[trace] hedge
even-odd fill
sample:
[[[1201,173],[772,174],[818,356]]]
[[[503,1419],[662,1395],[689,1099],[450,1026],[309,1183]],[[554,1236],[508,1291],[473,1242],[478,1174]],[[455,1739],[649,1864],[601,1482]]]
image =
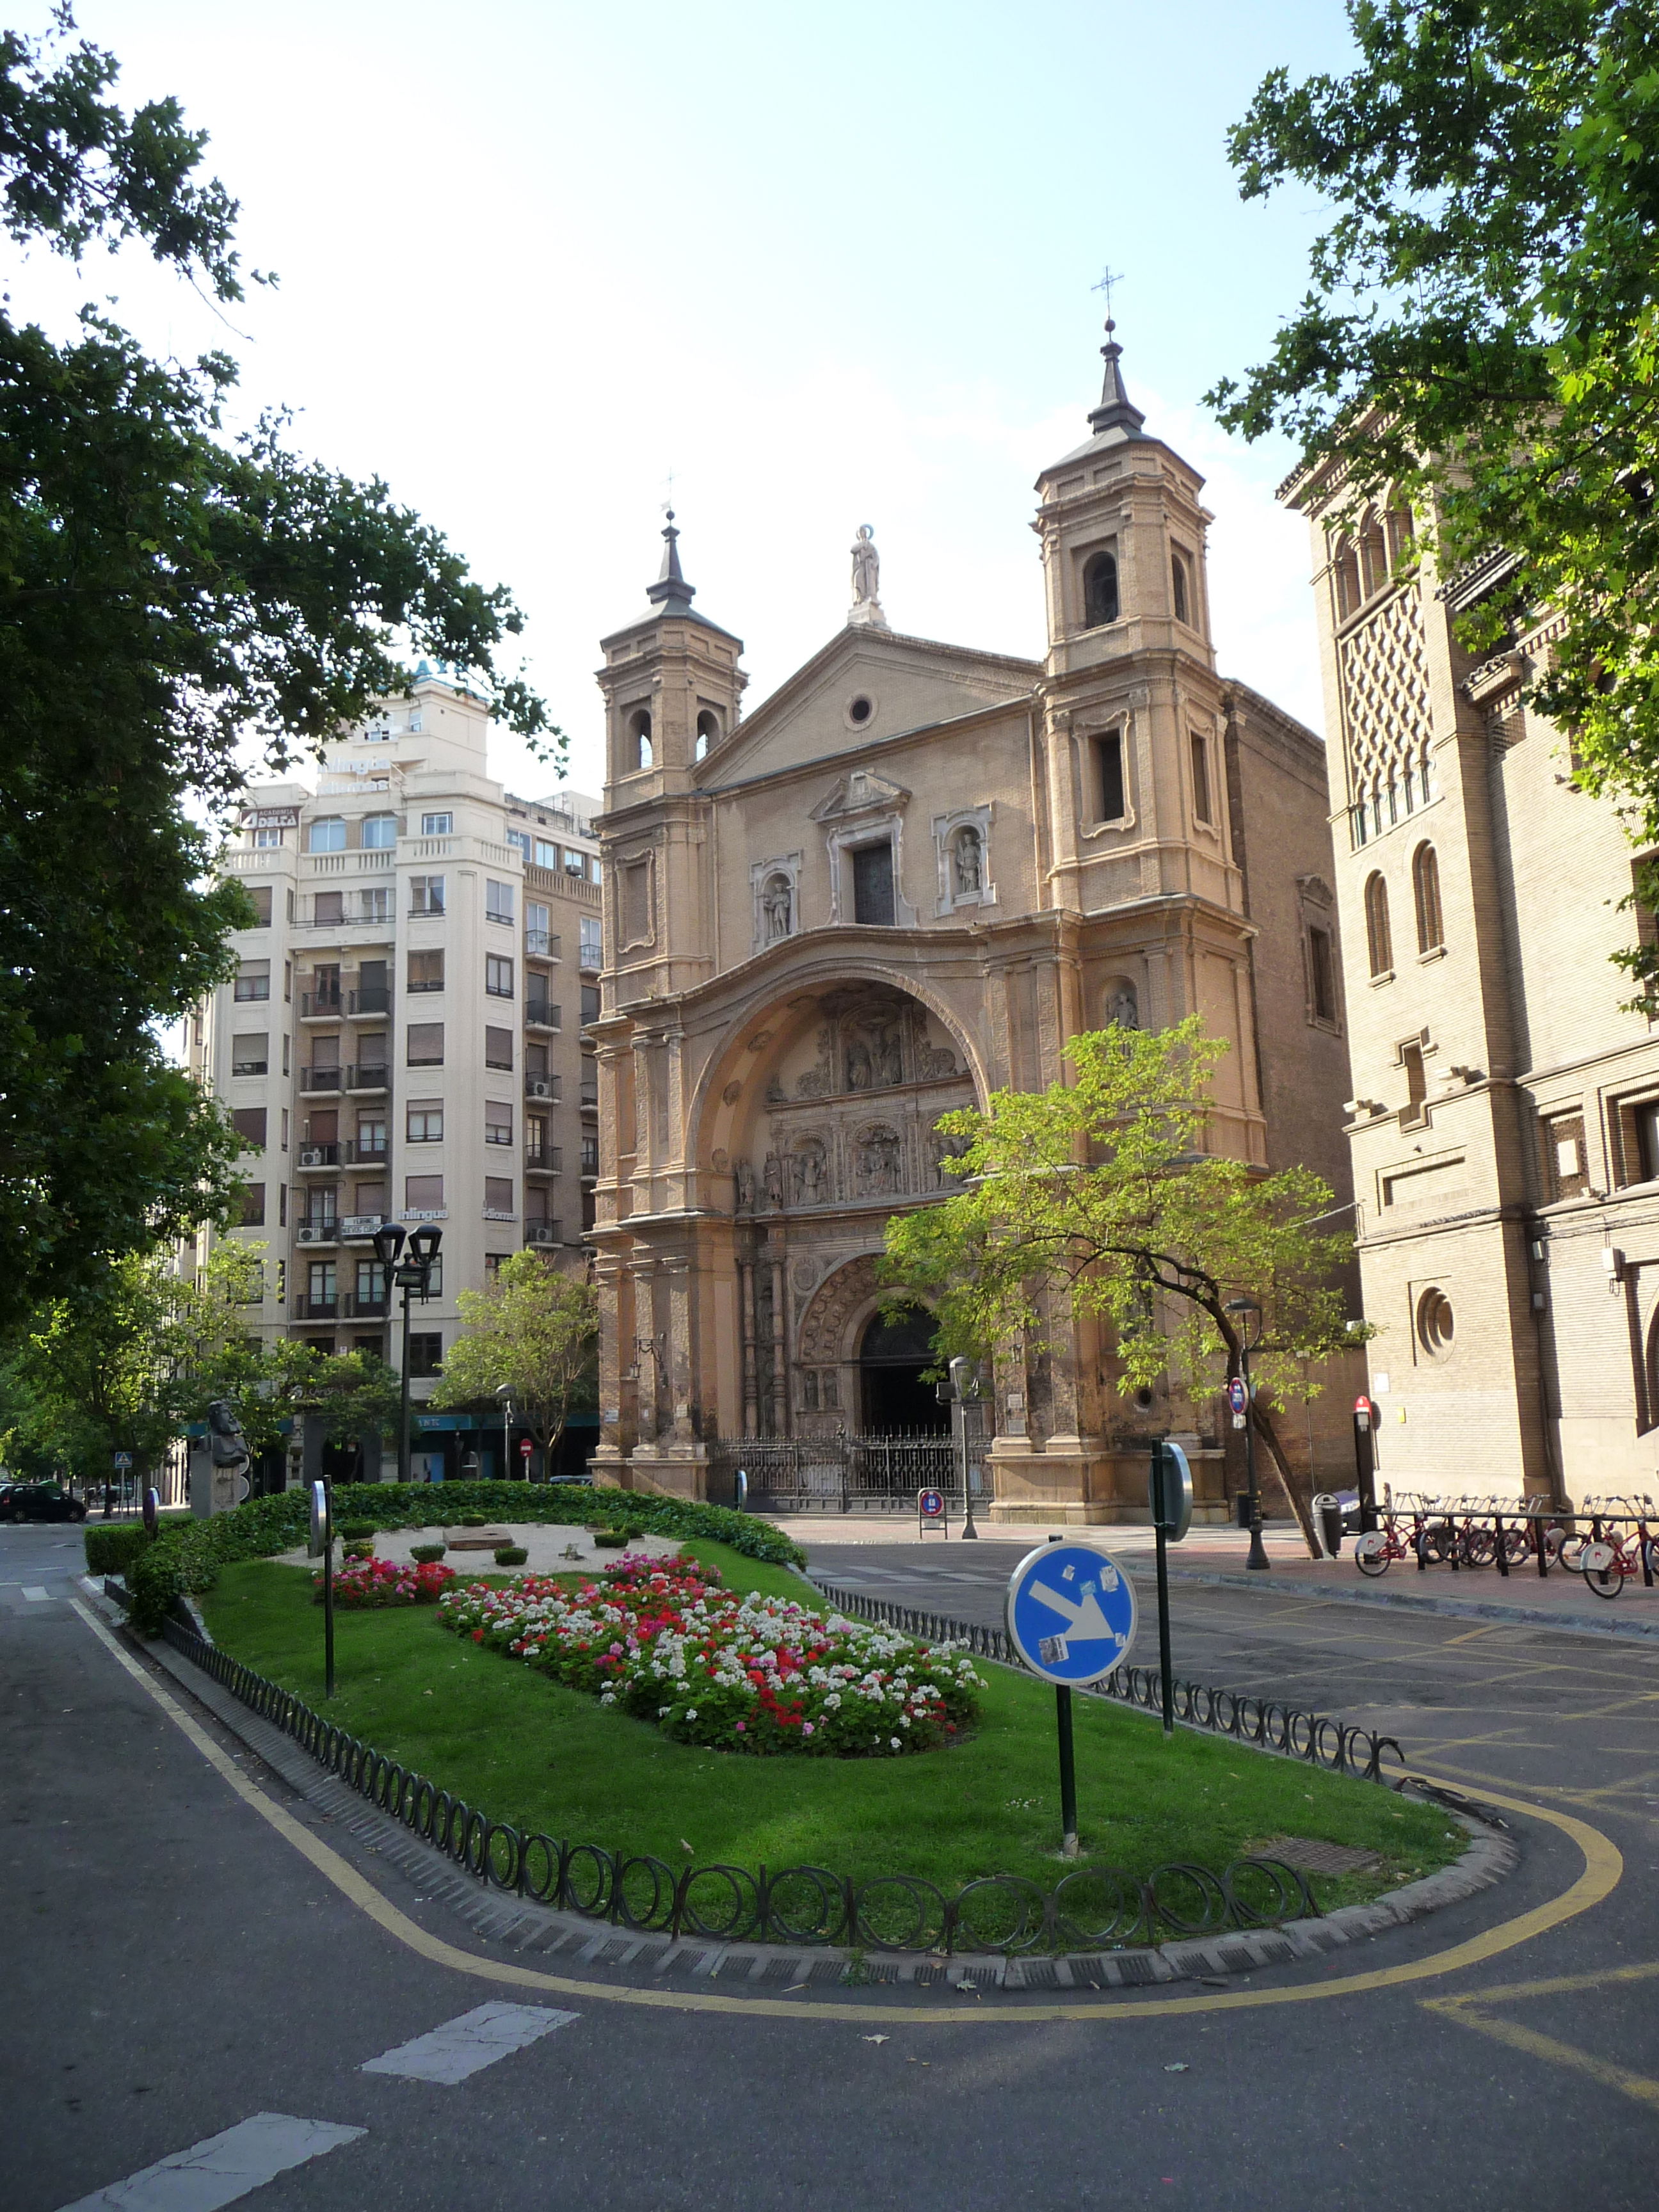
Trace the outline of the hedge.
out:
[[[125,1576],[151,1540],[142,1522],[100,1527],[88,1526],[82,1530],[88,1572],[94,1576]]]
[[[453,1525],[464,1512],[481,1512],[493,1518],[575,1526],[605,1523],[670,1538],[717,1540],[746,1556],[775,1565],[805,1567],[803,1549],[766,1521],[723,1507],[607,1487],[478,1481],[426,1484],[355,1484],[333,1486],[333,1510],[337,1528],[348,1520],[372,1523],[377,1530]],[[144,1634],[157,1635],[178,1597],[212,1589],[222,1563],[275,1555],[304,1540],[309,1528],[310,1492],[302,1486],[257,1499],[220,1515],[162,1526],[156,1540],[131,1557],[126,1577],[134,1599],[130,1618]]]

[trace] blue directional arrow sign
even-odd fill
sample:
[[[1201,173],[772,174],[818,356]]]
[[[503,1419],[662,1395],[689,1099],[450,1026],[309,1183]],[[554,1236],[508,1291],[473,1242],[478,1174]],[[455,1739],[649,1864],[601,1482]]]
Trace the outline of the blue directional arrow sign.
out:
[[[1082,1540],[1045,1544],[1026,1556],[1011,1577],[1005,1607],[1008,1632],[1021,1658],[1034,1673],[1060,1687],[1085,1685],[1101,1679],[1127,1657],[1135,1637],[1138,1609],[1127,1575],[1104,1548]]]

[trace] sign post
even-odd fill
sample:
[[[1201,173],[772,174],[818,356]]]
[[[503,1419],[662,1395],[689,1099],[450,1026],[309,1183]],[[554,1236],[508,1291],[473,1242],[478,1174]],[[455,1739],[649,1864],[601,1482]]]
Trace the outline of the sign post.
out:
[[[325,1697],[331,1699],[335,1693],[335,1658],[333,1595],[331,1501],[328,1482],[318,1479],[312,1485],[308,1551],[313,1557],[323,1557],[325,1629]]]
[[[1190,1467],[1182,1448],[1166,1437],[1153,1443],[1149,1482],[1149,1505],[1155,1531],[1162,1716],[1165,1735],[1173,1732],[1173,1690],[1168,1599],[1167,1544],[1184,1540],[1191,1523],[1193,1490]]]
[[[1024,1558],[1010,1578],[1005,1605],[1009,1638],[1029,1670],[1055,1686],[1063,1856],[1079,1854],[1071,1694],[1073,1686],[1087,1686],[1104,1678],[1126,1658],[1135,1637],[1137,1613],[1133,1587],[1115,1560],[1102,1547],[1085,1541],[1055,1538]]]
[[[1375,1478],[1377,1410],[1367,1395],[1356,1399],[1353,1414],[1355,1455],[1361,1533],[1373,1532],[1377,1525]]]
[[[919,1520],[919,1539],[935,1530],[948,1540],[948,1506],[945,1494],[938,1489],[924,1488],[917,1492],[917,1507]]]
[[[158,1533],[160,1501],[158,1491],[153,1486],[147,1486],[143,1492],[142,1504],[143,1522],[148,1534],[153,1540]]]

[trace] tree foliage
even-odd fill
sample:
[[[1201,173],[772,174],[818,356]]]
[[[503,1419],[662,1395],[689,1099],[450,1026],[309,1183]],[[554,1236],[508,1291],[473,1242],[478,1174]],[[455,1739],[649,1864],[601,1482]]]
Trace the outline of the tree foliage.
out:
[[[510,1389],[516,1415],[547,1455],[556,1447],[570,1411],[594,1403],[593,1366],[598,1323],[598,1294],[586,1277],[568,1273],[531,1250],[507,1256],[483,1291],[461,1291],[457,1298],[463,1329],[446,1353],[443,1373],[428,1402],[434,1408],[492,1401],[502,1388]]]
[[[249,915],[239,890],[208,884],[212,833],[244,783],[237,746],[252,737],[275,765],[330,737],[380,697],[404,694],[418,653],[473,672],[501,718],[556,757],[565,742],[521,680],[495,674],[495,655],[522,620],[504,588],[480,586],[443,539],[374,482],[356,483],[290,450],[280,416],[233,436],[223,416],[237,370],[224,352],[186,362],[153,360],[107,313],[88,306],[67,342],[13,314],[16,276],[0,306],[0,1330],[41,1301],[98,1286],[109,1258],[162,1243],[201,1219],[232,1218],[235,1144],[221,1111],[165,1059],[155,1026],[177,1018],[225,971],[227,933]],[[116,61],[71,35],[66,10],[45,40],[0,32],[0,219],[12,239],[79,260],[94,245],[135,246],[222,303],[243,297],[231,198],[199,170],[205,142],[168,100],[127,113],[109,97]]]
[[[1226,1045],[1205,1037],[1197,1016],[1160,1033],[1112,1028],[1074,1038],[1068,1048],[1076,1079],[1038,1093],[995,1092],[985,1114],[965,1109],[944,1116],[939,1126],[955,1139],[967,1188],[933,1206],[894,1218],[888,1226],[884,1279],[930,1297],[939,1317],[939,1350],[982,1358],[1020,1341],[1040,1346],[1070,1313],[1093,1314],[1109,1325],[1124,1394],[1173,1373],[1196,1397],[1218,1393],[1240,1369],[1241,1336],[1227,1300],[1247,1296],[1261,1306],[1262,1342],[1251,1367],[1265,1394],[1255,1401],[1255,1425],[1307,1533],[1306,1486],[1292,1475],[1267,1399],[1305,1398],[1318,1389],[1307,1368],[1352,1345],[1339,1277],[1352,1240],[1318,1225],[1334,1194],[1312,1171],[1298,1167],[1272,1175],[1204,1150],[1212,1072]]]
[[[1446,574],[1493,551],[1515,556],[1514,570],[1460,621],[1471,650],[1495,650],[1545,611],[1562,624],[1534,687],[1535,704],[1572,733],[1580,781],[1626,803],[1639,842],[1659,843],[1659,15],[1629,0],[1348,0],[1358,62],[1347,76],[1270,74],[1230,142],[1245,198],[1292,184],[1320,193],[1334,213],[1311,253],[1311,286],[1263,363],[1208,395],[1224,423],[1250,438],[1282,429],[1312,459],[1334,459],[1358,497],[1398,489],[1410,501]]]

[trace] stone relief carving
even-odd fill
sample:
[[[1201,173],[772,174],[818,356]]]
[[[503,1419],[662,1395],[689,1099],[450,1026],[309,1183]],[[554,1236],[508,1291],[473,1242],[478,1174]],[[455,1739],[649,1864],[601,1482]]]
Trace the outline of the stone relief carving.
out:
[[[767,942],[775,942],[789,935],[792,928],[793,891],[787,878],[780,873],[769,878],[763,889],[763,901]]]
[[[756,1191],[754,1170],[749,1161],[739,1159],[733,1172],[736,1188],[736,1210],[741,1212],[753,1212]]]
[[[958,896],[975,896],[981,892],[983,883],[983,857],[981,836],[976,827],[969,826],[958,833],[954,847],[954,868],[956,888]]]
[[[927,1042],[923,1046],[919,1055],[919,1079],[928,1080],[953,1077],[958,1073],[954,1050],[946,1047],[938,1047]]]
[[[767,1154],[763,1175],[767,1203],[773,1207],[781,1207],[785,1202],[784,1164],[776,1152]]]
[[[742,1086],[738,1081],[732,1080],[726,1085],[722,1092],[723,1102],[728,1105],[735,1104],[741,1095]]]
[[[957,1187],[960,1180],[958,1170],[966,1140],[934,1129],[927,1139],[927,1149],[933,1185],[936,1188]]]
[[[1137,994],[1133,984],[1127,980],[1120,978],[1107,984],[1104,1002],[1105,1025],[1120,1027],[1128,1030],[1138,1030],[1140,1024]]]
[[[863,1255],[835,1268],[812,1297],[799,1321],[798,1330],[799,1355],[802,1364],[820,1367],[831,1366],[841,1360],[848,1323],[856,1309],[874,1297],[879,1286],[877,1279],[878,1255]]]
[[[854,1091],[871,1090],[874,1085],[874,1066],[872,1056],[867,1044],[861,1039],[856,1039],[847,1048],[845,1089]]]
[[[895,1194],[902,1189],[904,1179],[902,1142],[896,1131],[879,1124],[864,1132],[857,1140],[855,1156],[857,1181],[861,1192],[872,1194]]]
[[[793,1201],[798,1205],[815,1206],[822,1202],[827,1193],[827,1183],[824,1146],[821,1139],[813,1136],[801,1142],[792,1154],[790,1164]]]

